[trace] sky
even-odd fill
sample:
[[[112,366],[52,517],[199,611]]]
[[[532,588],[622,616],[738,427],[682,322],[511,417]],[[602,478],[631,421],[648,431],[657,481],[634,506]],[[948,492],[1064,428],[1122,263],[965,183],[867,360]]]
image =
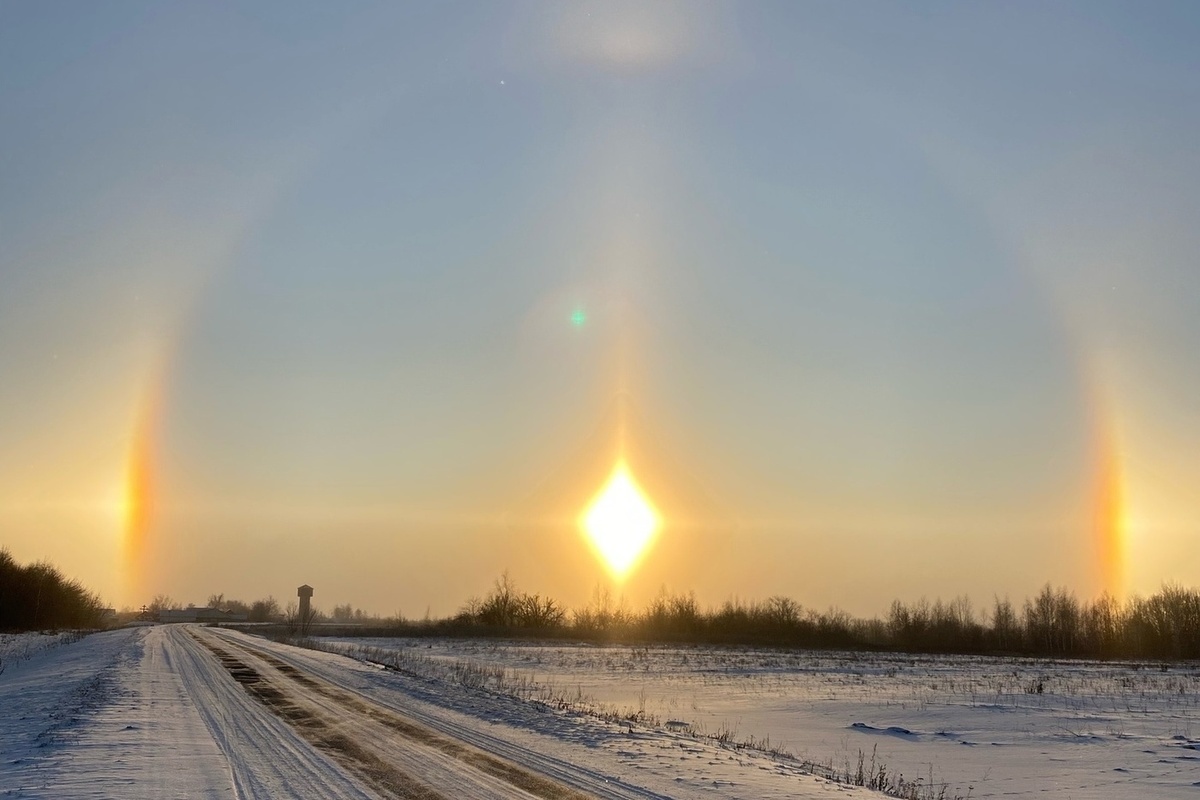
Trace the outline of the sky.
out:
[[[579,607],[604,589],[636,606],[662,591],[693,592],[703,605],[787,595],[810,607],[883,614],[893,598],[1029,596],[1048,581],[1084,596],[1150,594],[1167,581],[1200,584],[1200,147],[1200,11],[1193,3],[337,3],[51,3],[0,1],[0,544],[20,560],[48,559],[116,606],[139,606],[158,593],[201,604],[211,594],[288,599],[307,582],[319,607],[347,603],[382,614],[451,614],[505,571],[521,587]],[[620,461],[657,524],[629,570],[617,575],[592,546],[580,519]]]

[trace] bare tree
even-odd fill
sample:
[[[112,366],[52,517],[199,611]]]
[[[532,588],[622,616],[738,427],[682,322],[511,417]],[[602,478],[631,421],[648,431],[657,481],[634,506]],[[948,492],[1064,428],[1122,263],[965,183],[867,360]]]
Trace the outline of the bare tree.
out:
[[[255,622],[267,622],[280,614],[280,609],[278,601],[272,596],[254,601],[250,608],[248,615],[249,620]]]
[[[164,610],[178,610],[183,608],[182,604],[165,594],[156,594],[147,609],[154,614]]]
[[[319,613],[316,609],[310,607],[307,613],[301,613],[296,601],[288,602],[285,612],[285,625],[289,635],[307,639],[312,626]]]

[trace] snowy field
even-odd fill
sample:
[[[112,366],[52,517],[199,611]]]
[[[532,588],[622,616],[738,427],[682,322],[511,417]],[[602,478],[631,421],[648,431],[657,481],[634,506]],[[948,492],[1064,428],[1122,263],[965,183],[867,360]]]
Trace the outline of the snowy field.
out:
[[[51,649],[65,643],[77,641],[85,635],[80,632],[70,631],[66,632],[40,632],[20,634],[12,634],[0,633],[0,674],[7,668],[29,659],[43,651]]]
[[[317,639],[324,651],[297,648],[230,631],[175,625],[110,631],[84,637],[31,635],[0,638],[0,797],[77,798],[543,798],[547,800],[692,798],[880,798],[868,789],[837,784],[804,769],[804,761],[853,776],[862,753],[865,773],[920,779],[924,799],[946,786],[946,798],[1200,798],[1200,667],[1196,665],[1112,664],[673,647],[615,647],[470,641]]]
[[[0,673],[0,797],[73,798],[369,798],[585,800],[592,797],[625,800],[728,798],[763,800],[770,798],[880,798],[866,789],[842,786],[804,772],[795,763],[704,741],[665,726],[635,725],[489,691],[450,676],[423,676],[383,668],[335,654],[292,647],[233,632],[186,625],[119,629],[40,649],[8,641],[29,656]]]
[[[1013,659],[771,651],[682,647],[609,647],[480,641],[319,639],[323,646],[394,663],[417,674],[500,688],[537,704],[583,708],[614,717],[634,715],[652,728],[746,742],[839,769],[856,771],[859,753],[894,772],[948,784],[956,794],[978,798],[1200,798],[1200,665],[1065,662]],[[645,765],[636,753],[625,767],[635,774]]]

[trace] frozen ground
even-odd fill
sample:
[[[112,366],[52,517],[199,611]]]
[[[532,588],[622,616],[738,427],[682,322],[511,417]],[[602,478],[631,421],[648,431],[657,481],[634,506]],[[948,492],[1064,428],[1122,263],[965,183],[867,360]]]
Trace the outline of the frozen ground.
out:
[[[0,796],[51,798],[467,798],[537,798],[567,800],[590,798],[814,798],[879,796],[804,774],[795,764],[695,740],[685,732],[622,723],[472,687],[448,677],[405,674],[328,653],[298,649],[231,632],[188,626],[158,626],[111,631],[52,647],[37,647],[8,638],[4,644],[29,656],[0,673]]]
[[[501,687],[534,703],[561,703],[619,716],[634,713],[662,728],[759,743],[838,768],[856,768],[859,751],[906,775],[946,782],[959,793],[976,798],[1200,798],[1200,665],[1110,664],[987,658],[933,657],[667,647],[636,648],[467,641],[375,640],[321,640],[348,653],[374,647],[376,659],[390,652],[394,662],[417,673]],[[639,752],[625,767],[636,775],[647,760]]]

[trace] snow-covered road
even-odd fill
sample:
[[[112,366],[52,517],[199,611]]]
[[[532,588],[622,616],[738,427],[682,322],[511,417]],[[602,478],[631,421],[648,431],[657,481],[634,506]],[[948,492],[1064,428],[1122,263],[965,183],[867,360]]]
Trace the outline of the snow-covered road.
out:
[[[106,632],[42,652],[0,674],[0,796],[57,798],[541,798],[545,800],[684,798],[812,798],[871,794],[806,775],[791,764],[707,745],[686,737],[556,711],[508,697],[387,671],[340,656],[294,648],[237,633],[189,626],[158,626]]]

